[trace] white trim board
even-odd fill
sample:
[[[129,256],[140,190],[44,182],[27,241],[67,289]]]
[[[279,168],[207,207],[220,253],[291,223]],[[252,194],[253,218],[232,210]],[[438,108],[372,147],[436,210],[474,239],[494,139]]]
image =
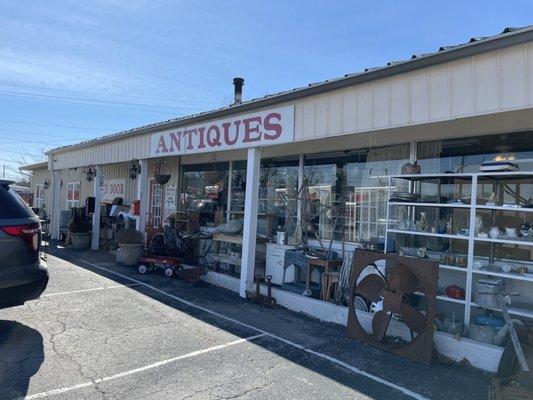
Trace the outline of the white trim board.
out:
[[[474,367],[490,372],[496,372],[504,348],[466,338],[457,338],[453,335],[443,332],[435,332],[434,339],[435,347],[440,354],[457,362],[461,362],[465,359]],[[299,295],[276,288],[272,288],[272,294],[278,304],[290,310],[300,312],[327,322],[335,323],[345,326],[348,314],[348,308],[323,301]],[[202,280],[237,293],[239,292],[239,279],[220,273],[210,271]],[[361,312],[359,315],[363,324],[370,326],[371,319],[367,313]],[[395,333],[401,335],[406,333],[402,331],[403,324],[397,324]],[[266,295],[266,285],[261,285],[261,292]]]

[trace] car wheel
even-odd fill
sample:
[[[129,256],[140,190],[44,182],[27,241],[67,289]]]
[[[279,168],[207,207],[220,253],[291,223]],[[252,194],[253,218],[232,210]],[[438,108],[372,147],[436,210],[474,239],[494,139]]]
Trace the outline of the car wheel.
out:
[[[174,271],[173,270],[171,267],[166,267],[168,268],[165,268],[164,272],[165,276],[169,278],[172,277]]]

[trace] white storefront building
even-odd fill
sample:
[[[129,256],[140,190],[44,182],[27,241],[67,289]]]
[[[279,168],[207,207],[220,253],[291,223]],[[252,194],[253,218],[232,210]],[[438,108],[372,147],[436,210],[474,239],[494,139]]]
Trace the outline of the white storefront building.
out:
[[[506,211],[502,208],[509,198],[519,199],[526,205],[533,192],[533,28],[509,29],[498,35],[455,46],[444,47],[435,52],[335,79],[247,101],[237,101],[229,107],[163,122],[48,151],[48,174],[34,174],[33,191],[46,183],[43,201],[50,217],[53,237],[58,237],[61,211],[75,205],[84,205],[88,195],[96,198],[95,222],[99,217],[103,182],[114,187],[126,205],[140,199],[139,229],[144,231],[147,215],[157,227],[169,212],[197,207],[203,200],[200,221],[201,225],[213,225],[219,212],[223,219],[243,218],[240,271],[232,275],[211,271],[205,279],[244,295],[253,285],[256,261],[256,230],[263,230],[266,235],[275,234],[277,225],[302,224],[303,202],[300,195],[305,184],[307,199],[318,204],[334,204],[341,196],[346,199],[347,210],[342,230],[326,212],[308,222],[325,242],[340,253],[354,250],[385,236],[394,241],[397,251],[400,245],[422,246],[422,240],[466,241],[453,247],[464,254],[464,259],[457,258],[457,265],[441,265],[439,288],[456,284],[466,290],[466,299],[460,300],[440,295],[441,311],[459,316],[468,324],[480,311],[472,299],[476,280],[485,276],[474,269],[475,255],[483,253],[485,244],[468,231],[464,240],[457,231],[438,233],[439,213],[435,217],[435,224],[428,234],[404,233],[390,226],[392,212],[387,202],[390,193],[411,185],[411,181],[399,177],[403,164],[417,162],[428,182],[417,183],[430,195],[441,196],[431,184],[440,173],[463,174],[470,183],[447,189],[466,198],[473,192],[480,198],[489,196],[495,186],[482,180],[489,177],[478,175],[480,164],[501,155],[513,153],[521,175],[507,184],[496,209],[473,209],[474,213],[497,211],[495,218],[502,218],[501,229],[528,221],[533,223],[533,209]],[[497,246],[526,271],[523,275],[498,272],[510,288],[520,293],[514,315],[525,320],[533,319],[532,264],[533,242],[500,239],[491,246]],[[475,366],[494,372],[502,351],[500,347],[438,331],[434,336],[438,352],[457,360],[467,359]],[[347,307],[308,297],[276,287],[273,292],[279,304],[335,323],[346,324]],[[154,181],[154,166],[164,160],[169,169],[170,181],[163,188]],[[469,228],[469,217],[454,211],[445,215],[464,228]],[[93,224],[93,248],[98,248],[100,234],[97,224]],[[132,164],[140,167],[140,174],[133,180],[128,176]],[[483,219],[486,231],[494,221],[488,213]],[[87,171],[94,168],[96,175],[92,183],[86,180]],[[164,201],[167,189],[172,192],[170,204]],[[308,243],[317,246],[317,240],[309,236]],[[291,198],[298,204],[291,208],[287,202]]]

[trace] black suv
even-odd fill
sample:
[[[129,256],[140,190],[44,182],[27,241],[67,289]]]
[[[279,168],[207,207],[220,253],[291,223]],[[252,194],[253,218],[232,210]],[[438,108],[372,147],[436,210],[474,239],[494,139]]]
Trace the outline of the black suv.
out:
[[[10,186],[13,182],[0,179],[0,308],[21,305],[26,301],[38,298],[46,288],[49,279],[46,264],[41,258],[41,226],[38,218],[29,207]]]

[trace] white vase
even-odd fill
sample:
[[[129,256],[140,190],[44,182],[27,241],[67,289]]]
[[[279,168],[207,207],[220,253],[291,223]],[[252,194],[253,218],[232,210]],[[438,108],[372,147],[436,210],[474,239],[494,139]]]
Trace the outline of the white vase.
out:
[[[492,227],[489,232],[489,236],[494,239],[497,239],[500,235],[500,231],[498,227]]]

